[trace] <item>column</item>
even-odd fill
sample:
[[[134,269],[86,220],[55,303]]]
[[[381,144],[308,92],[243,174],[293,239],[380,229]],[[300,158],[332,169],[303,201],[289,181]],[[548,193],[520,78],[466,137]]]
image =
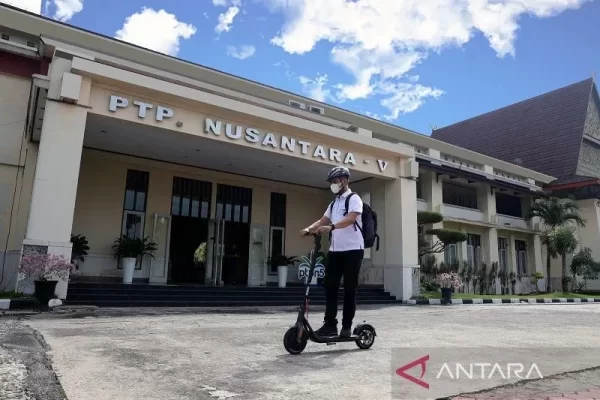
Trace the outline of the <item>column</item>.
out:
[[[496,200],[495,193],[489,185],[484,185],[478,189],[478,204],[479,208],[483,213],[486,222],[496,224]],[[490,268],[492,263],[499,261],[497,228],[493,227],[488,230],[484,236],[484,260],[488,268]]]
[[[424,174],[424,180],[422,186],[423,194],[424,198],[428,201],[429,211],[437,212],[443,215],[443,197],[442,182],[437,182],[437,172],[433,171],[426,171]],[[425,229],[439,229],[443,228],[443,222],[429,225]],[[438,264],[444,261],[444,253],[435,253],[436,261]],[[433,235],[432,240],[434,244],[438,241],[437,237]]]
[[[517,281],[514,287],[516,291],[520,293],[518,285],[518,280],[517,259],[517,255],[515,243],[515,238],[513,235],[509,235],[508,241],[509,241],[508,245],[509,249],[509,265],[507,266],[509,274],[509,287],[511,291],[511,295],[512,294],[516,294],[512,292],[513,289],[510,277],[511,272],[514,273],[514,279]]]
[[[71,248],[70,237],[72,228],[84,134],[87,114],[87,108],[58,101],[48,100],[46,104],[34,180],[26,234],[23,244],[23,251],[27,251],[30,247],[47,249],[48,254],[61,255],[71,258]],[[71,93],[70,101],[80,93],[85,97],[85,92],[89,93],[90,80],[76,81],[64,79],[53,79],[48,94],[56,93],[56,98],[65,98],[64,93]],[[59,281],[55,294],[62,299],[66,298],[67,282]]]
[[[407,300],[413,295],[413,274],[418,274],[418,242],[416,213],[417,209],[416,198],[416,182],[410,178],[415,170],[414,161],[402,161],[398,167],[400,178],[385,183],[385,229],[383,237],[385,255],[384,286],[385,290],[400,299]]]
[[[483,245],[485,254],[484,255],[484,261],[488,268],[491,268],[493,263],[497,263],[497,267],[499,272],[499,262],[498,239],[498,234],[496,228],[489,228],[486,233],[484,239]],[[496,294],[501,294],[501,287],[500,280],[496,278],[496,281],[493,287],[495,288]]]
[[[545,278],[538,280],[538,288],[546,288],[547,271],[544,265],[544,260],[542,254],[542,243],[541,238],[539,234],[535,234],[533,237],[533,263],[535,268],[534,272],[540,272]],[[541,290],[545,292],[545,289]]]

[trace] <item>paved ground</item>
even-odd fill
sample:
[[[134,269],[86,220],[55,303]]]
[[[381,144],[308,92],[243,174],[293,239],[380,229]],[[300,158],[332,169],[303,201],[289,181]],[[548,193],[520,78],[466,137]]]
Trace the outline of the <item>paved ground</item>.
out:
[[[52,369],[49,361],[46,357],[47,346],[44,341],[35,331],[21,323],[14,317],[0,316],[0,399],[5,400],[13,399],[18,400],[62,400],[66,397],[55,374]]]
[[[434,306],[418,307],[398,306],[358,310],[357,320],[366,319],[377,327],[378,336],[373,349],[361,351],[352,342],[331,347],[310,343],[303,354],[295,356],[287,354],[282,345],[282,336],[295,317],[288,311],[265,309],[258,312],[165,310],[137,310],[141,316],[126,315],[132,310],[103,310],[87,317],[83,314],[33,317],[25,323],[41,333],[51,348],[50,356],[69,400],[190,399],[333,399],[366,398],[378,400],[392,399],[395,366],[391,360],[400,347],[416,348],[471,347],[499,346],[509,348],[520,347],[524,353],[541,346],[560,347],[600,346],[598,331],[600,305],[546,305]],[[600,385],[600,372],[593,370],[567,377],[553,377],[519,386],[496,389],[504,398],[540,398],[542,394],[573,393]],[[600,366],[600,359],[590,351],[590,357],[580,357],[574,362],[561,362],[544,376]],[[491,389],[498,382],[478,382],[470,386],[469,392]],[[316,326],[321,321],[322,313],[314,310],[309,317]],[[546,362],[552,355],[535,350],[532,356]],[[462,396],[491,398],[495,392]],[[455,396],[468,390],[449,391],[443,396]],[[570,384],[551,386],[559,379]]]

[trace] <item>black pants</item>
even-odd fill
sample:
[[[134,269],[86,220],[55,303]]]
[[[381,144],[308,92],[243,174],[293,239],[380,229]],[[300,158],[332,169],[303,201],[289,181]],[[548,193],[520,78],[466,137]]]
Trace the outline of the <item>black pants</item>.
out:
[[[341,278],[344,277],[344,299],[342,327],[351,327],[352,322],[355,315],[356,307],[356,295],[359,273],[364,255],[364,250],[349,250],[347,251],[336,252],[328,251],[326,271],[324,281],[324,285],[326,293],[326,303],[325,322],[336,323],[338,296]]]

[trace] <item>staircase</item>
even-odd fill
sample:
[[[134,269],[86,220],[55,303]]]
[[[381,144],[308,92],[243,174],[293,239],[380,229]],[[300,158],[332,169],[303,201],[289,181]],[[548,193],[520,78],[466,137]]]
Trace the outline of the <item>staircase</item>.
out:
[[[282,288],[276,287],[223,287],[154,285],[140,284],[125,285],[118,283],[104,283],[70,282],[65,305],[91,305],[101,307],[227,307],[250,306],[294,306],[301,304],[306,288],[299,286]],[[357,305],[397,304],[402,302],[392,296],[381,287],[366,287],[358,289],[357,298]],[[325,305],[325,293],[323,287],[311,287],[311,305]],[[343,303],[343,289],[340,289],[338,302]]]

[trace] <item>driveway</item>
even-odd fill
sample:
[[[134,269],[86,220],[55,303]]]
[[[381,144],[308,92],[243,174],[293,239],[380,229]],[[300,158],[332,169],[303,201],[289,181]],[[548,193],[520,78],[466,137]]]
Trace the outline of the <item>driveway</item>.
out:
[[[241,399],[347,399],[352,398],[391,399],[400,378],[394,373],[401,348],[410,348],[415,355],[415,348],[479,348],[482,352],[491,347],[505,347],[508,354],[518,348],[526,357],[544,362],[558,356],[539,348],[572,347],[574,353],[583,346],[600,347],[598,328],[600,304],[541,305],[519,305],[427,306],[421,307],[399,306],[362,308],[357,311],[356,322],[365,319],[376,327],[378,336],[371,350],[359,350],[353,342],[329,346],[310,343],[301,355],[290,356],[281,345],[283,335],[296,316],[288,310],[263,309],[252,312],[189,310],[102,310],[84,318],[51,318],[41,315],[25,322],[40,332],[51,349],[50,357],[69,400],[118,400]],[[579,356],[552,366],[549,370],[552,374],[600,366],[600,356],[591,349],[588,356]],[[474,391],[498,386],[498,381],[478,381],[471,386]],[[311,310],[310,319],[314,326],[320,325],[323,311]],[[448,388],[446,396],[459,395]]]

